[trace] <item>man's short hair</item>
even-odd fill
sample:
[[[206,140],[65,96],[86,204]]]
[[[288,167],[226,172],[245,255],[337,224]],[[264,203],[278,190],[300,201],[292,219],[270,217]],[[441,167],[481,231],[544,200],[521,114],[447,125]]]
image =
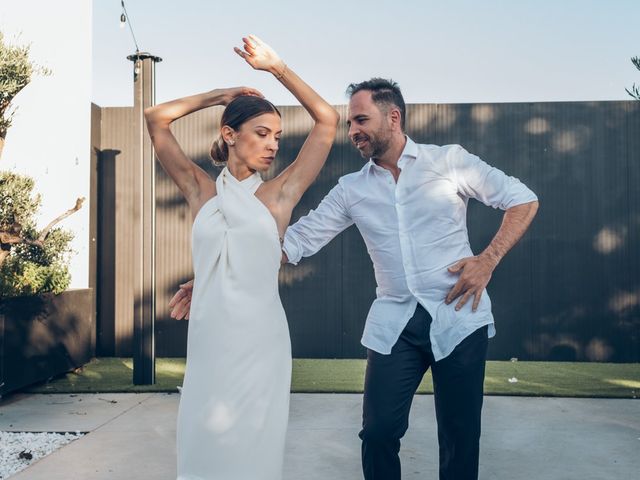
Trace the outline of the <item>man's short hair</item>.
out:
[[[406,106],[399,86],[395,81],[376,77],[369,80],[358,83],[353,83],[348,86],[347,90],[347,94],[350,98],[356,93],[362,90],[370,91],[372,95],[372,100],[380,107],[386,108],[390,104],[395,106],[400,110],[401,116],[401,128],[403,132],[405,128]]]

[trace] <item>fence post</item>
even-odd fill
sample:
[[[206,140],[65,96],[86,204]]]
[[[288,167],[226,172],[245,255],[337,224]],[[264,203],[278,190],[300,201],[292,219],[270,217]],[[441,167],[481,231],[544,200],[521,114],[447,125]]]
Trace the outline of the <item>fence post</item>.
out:
[[[136,141],[134,145],[134,157],[136,164],[136,182],[139,187],[134,203],[133,222],[131,229],[136,253],[134,257],[137,264],[134,270],[134,331],[133,354],[133,383],[137,385],[155,384],[155,287],[156,281],[155,260],[155,156],[144,118],[144,109],[155,104],[155,64],[163,60],[146,52],[137,52],[126,58],[133,62],[134,70],[134,127],[136,134]]]

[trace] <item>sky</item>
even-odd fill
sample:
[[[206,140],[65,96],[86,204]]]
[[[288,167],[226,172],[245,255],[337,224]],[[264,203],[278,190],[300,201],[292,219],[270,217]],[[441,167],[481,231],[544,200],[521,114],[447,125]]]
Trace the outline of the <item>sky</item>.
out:
[[[268,73],[253,70],[233,52],[233,46],[240,45],[242,36],[253,33],[272,46],[292,69],[332,104],[344,104],[346,85],[376,76],[398,81],[407,103],[463,103],[630,100],[624,89],[640,83],[640,73],[629,59],[640,55],[639,0],[415,0],[341,0],[254,0],[228,1],[184,0],[176,1],[124,0],[139,48],[163,59],[156,67],[156,101],[160,102],[217,88],[245,85],[257,88],[276,105],[297,105],[296,100]],[[100,106],[124,106],[133,104],[132,65],[125,57],[136,50],[128,27],[120,28],[121,0],[93,0],[93,78],[92,101]]]

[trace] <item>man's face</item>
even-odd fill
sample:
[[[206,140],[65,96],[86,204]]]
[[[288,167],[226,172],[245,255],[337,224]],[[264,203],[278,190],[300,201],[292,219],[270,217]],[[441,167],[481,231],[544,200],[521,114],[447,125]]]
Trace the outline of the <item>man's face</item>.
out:
[[[377,158],[384,154],[389,148],[392,135],[391,125],[388,118],[388,114],[377,106],[373,101],[371,97],[371,92],[366,90],[361,90],[353,95],[349,102],[347,123],[349,128],[348,135],[353,144],[359,151],[364,158]]]

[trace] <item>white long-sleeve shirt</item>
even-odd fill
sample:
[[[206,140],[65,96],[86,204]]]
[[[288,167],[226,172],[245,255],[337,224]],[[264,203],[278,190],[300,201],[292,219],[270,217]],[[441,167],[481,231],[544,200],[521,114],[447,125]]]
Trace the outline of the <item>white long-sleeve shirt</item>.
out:
[[[343,176],[317,207],[286,230],[283,247],[290,263],[297,264],[301,258],[313,255],[338,234],[355,223],[364,240],[373,263],[377,285],[376,296],[367,317],[361,342],[366,348],[388,355],[414,312],[418,301],[432,317],[430,335],[432,350],[436,361],[448,356],[461,341],[481,326],[489,325],[489,336],[493,337],[495,332],[490,299],[486,291],[482,295],[477,311],[472,313],[472,299],[456,312],[457,300],[447,306],[445,298],[460,276],[446,270],[462,258],[474,256],[469,243],[466,220],[468,198],[474,198],[489,206],[505,210],[511,207],[537,200],[536,195],[516,178],[508,176],[500,170],[490,166],[458,145],[437,146],[417,144],[408,138],[398,164],[401,171],[396,185],[391,173],[371,160],[359,171]]]

